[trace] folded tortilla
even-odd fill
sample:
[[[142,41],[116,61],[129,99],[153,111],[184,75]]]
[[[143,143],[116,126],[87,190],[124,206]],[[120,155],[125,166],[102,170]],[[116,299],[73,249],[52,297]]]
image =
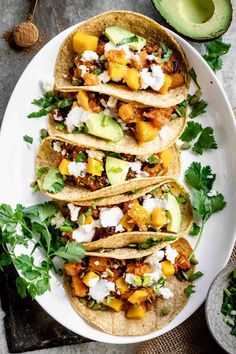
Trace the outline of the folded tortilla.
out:
[[[70,301],[75,311],[91,325],[107,333],[118,336],[124,335],[125,336],[144,335],[167,326],[179,312],[183,309],[189,298],[184,294],[184,289],[188,286],[192,284],[190,281],[179,281],[175,276],[171,276],[167,281],[166,285],[172,292],[174,296],[168,299],[158,298],[156,306],[152,306],[151,310],[146,313],[146,317],[141,319],[130,319],[126,317],[123,311],[118,312],[112,311],[98,311],[88,308],[87,306],[80,302],[78,297],[73,296],[73,291],[67,277],[64,277],[64,286]],[[185,238],[181,238],[171,245],[179,252],[184,251],[188,256],[192,253],[192,248]],[[135,256],[124,253],[120,250],[121,259],[140,258],[144,256],[140,253]],[[110,252],[110,254],[100,254],[100,257],[117,258],[117,253]],[[168,308],[169,312],[166,316],[161,316],[161,313],[164,307]],[[194,272],[194,267],[192,264],[188,273],[191,274]],[[90,255],[95,255],[97,254],[90,253]]]
[[[52,198],[58,200],[64,200],[70,202],[89,200],[107,197],[124,193],[136,189],[144,188],[144,187],[155,184],[163,180],[164,176],[160,177],[156,177],[134,178],[126,181],[122,184],[109,186],[95,191],[91,191],[82,187],[69,184],[65,181],[65,186],[61,191],[55,194],[47,192],[43,188],[43,181],[44,175],[38,179],[39,187],[43,193]],[[36,169],[44,167],[51,168],[55,167],[57,168],[61,159],[61,154],[53,149],[52,145],[52,141],[56,141],[67,142],[73,145],[77,144],[88,149],[100,149],[94,144],[94,140],[79,134],[75,141],[67,138],[72,137],[64,134],[63,137],[54,137],[52,136],[44,139],[39,148],[39,149],[36,161]],[[175,144],[171,148],[174,157],[168,169],[167,175],[172,177],[178,177],[180,172],[180,153]],[[109,150],[109,148],[104,142],[101,150],[106,151],[116,151],[115,149]]]
[[[164,41],[170,49],[174,51],[182,63],[181,71],[185,74],[185,84],[179,87],[170,90],[167,94],[163,95],[152,90],[144,90],[132,91],[127,86],[114,83],[102,84],[95,86],[86,86],[86,89],[92,90],[106,94],[110,94],[125,100],[127,99],[155,107],[169,107],[177,104],[181,102],[187,97],[189,84],[188,71],[188,63],[182,48],[169,32],[153,20],[143,15],[137,13],[125,11],[112,11],[103,13],[88,20],[79,25],[66,39],[59,50],[56,62],[54,74],[56,90],[75,91],[82,89],[78,86],[73,86],[67,76],[69,70],[73,65],[75,56],[78,54],[73,51],[72,38],[74,33],[78,30],[91,35],[100,36],[108,26],[119,26],[146,39],[148,44],[155,44]]]

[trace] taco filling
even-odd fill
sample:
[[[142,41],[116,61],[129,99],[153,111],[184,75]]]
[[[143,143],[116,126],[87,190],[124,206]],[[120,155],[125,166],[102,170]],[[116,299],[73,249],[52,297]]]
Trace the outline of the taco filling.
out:
[[[68,93],[60,93],[60,96],[68,98],[68,106],[54,109],[51,113],[51,118],[58,132],[76,133],[86,133],[106,140],[115,142],[119,141],[128,133],[140,144],[152,141],[158,136],[165,141],[165,137],[171,129],[168,125],[171,120],[177,119],[185,115],[185,111],[179,109],[179,105],[166,108],[156,108],[144,106],[133,102],[125,102],[104,94],[100,94],[96,92],[83,91],[79,91],[76,95]]]
[[[161,176],[168,174],[168,169],[174,157],[172,149],[163,150],[163,152],[146,156],[139,156],[103,151],[94,150],[57,140],[52,140],[51,144],[51,148],[59,154],[55,167],[49,169],[44,177],[44,181],[42,187],[46,190],[50,191],[50,183],[47,182],[49,177],[57,168],[57,173],[62,175],[66,184],[85,188],[91,191],[95,191],[106,187],[121,184],[132,179],[136,179]]]
[[[106,28],[103,34],[98,37],[84,33],[79,30],[73,35],[73,48],[77,55],[74,60],[74,65],[70,69],[68,75],[73,86],[97,86],[104,83],[113,82],[126,85],[132,90],[143,90],[150,89],[164,95],[170,90],[185,85],[185,76],[181,69],[183,65],[173,51],[162,41],[151,45],[146,43],[146,39],[117,26],[114,26]]]
[[[178,284],[178,280],[187,283],[187,274],[191,267],[187,252],[181,249],[176,248],[174,243],[144,258],[134,259],[126,259],[120,260],[112,258],[90,256],[86,256],[81,263],[66,263],[64,266],[66,281],[70,287],[70,296],[79,300],[81,304],[92,310],[119,312],[123,312],[127,319],[141,319],[145,317],[146,313],[155,309],[160,300],[167,300],[174,299]],[[164,316],[168,315],[171,309],[166,306],[161,309],[159,316]],[[177,283],[174,288],[170,285],[172,278],[176,279]],[[184,272],[186,275],[184,279],[181,274]]]
[[[79,206],[69,203],[62,211],[65,218],[65,222],[69,220],[71,227],[62,232],[62,237],[67,237],[70,241],[85,242],[89,242],[98,240],[110,236],[121,233],[132,232],[144,232],[151,231],[154,237],[156,232],[166,232],[176,234],[181,231],[182,223],[182,214],[181,203],[188,203],[183,194],[176,198],[171,192],[171,190],[167,184],[165,184],[150,193],[139,198],[107,206],[96,206],[95,201],[89,204],[93,206]]]

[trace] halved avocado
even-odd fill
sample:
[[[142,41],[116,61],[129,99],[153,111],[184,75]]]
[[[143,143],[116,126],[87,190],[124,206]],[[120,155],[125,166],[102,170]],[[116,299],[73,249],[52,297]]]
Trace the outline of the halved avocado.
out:
[[[164,19],[178,32],[191,39],[202,41],[213,39],[219,37],[227,31],[232,19],[232,4],[230,0],[152,0],[154,5]]]

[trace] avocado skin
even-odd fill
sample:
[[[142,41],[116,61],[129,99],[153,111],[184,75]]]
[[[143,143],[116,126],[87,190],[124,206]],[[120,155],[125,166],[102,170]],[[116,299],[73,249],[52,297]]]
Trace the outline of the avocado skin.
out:
[[[175,28],[169,24],[168,20],[162,16],[156,4],[157,0],[151,0],[153,6],[160,16],[166,23],[168,25],[165,27],[169,28],[182,37],[188,40],[190,40],[194,42],[206,42],[211,41],[215,39],[220,37],[227,31],[231,24],[233,15],[233,8],[232,1],[230,0],[228,0],[228,4],[230,9],[230,18],[227,25],[224,30],[220,31],[218,34],[213,37],[205,37],[197,38],[189,36],[180,32]],[[188,0],[190,1],[192,0]]]

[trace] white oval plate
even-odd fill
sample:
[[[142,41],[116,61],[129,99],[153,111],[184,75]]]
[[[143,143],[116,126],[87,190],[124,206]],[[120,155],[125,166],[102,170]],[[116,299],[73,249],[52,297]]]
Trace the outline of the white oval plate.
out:
[[[236,175],[235,153],[236,147],[236,129],[232,110],[225,94],[216,77],[203,59],[187,42],[177,35],[172,33],[180,43],[187,55],[190,64],[195,70],[198,76],[198,80],[202,89],[204,99],[208,102],[207,115],[203,115],[198,119],[204,127],[209,125],[214,127],[216,139],[219,146],[217,150],[205,153],[200,157],[188,151],[182,152],[182,175],[192,161],[201,161],[203,165],[210,164],[217,177],[214,188],[224,194],[228,206],[221,212],[212,217],[205,228],[203,237],[197,252],[196,256],[199,261],[199,268],[205,275],[196,282],[196,293],[192,295],[187,305],[181,312],[169,325],[162,329],[144,336],[112,336],[92,327],[79,316],[72,308],[64,292],[61,279],[51,273],[51,291],[37,298],[38,303],[56,320],[69,329],[76,333],[93,340],[109,343],[132,343],[139,342],[156,337],[169,331],[183,322],[201,305],[205,298],[209,287],[214,277],[227,263],[234,244],[236,225],[236,191],[235,187]],[[29,185],[35,178],[35,157],[39,141],[39,131],[42,127],[46,127],[46,118],[27,119],[27,115],[38,108],[31,105],[32,100],[42,95],[41,87],[39,83],[41,79],[52,78],[55,59],[59,48],[63,40],[76,26],[72,26],[51,40],[33,59],[20,78],[13,92],[6,110],[2,127],[0,143],[1,171],[0,176],[1,202],[8,203],[13,205],[20,203],[27,205],[36,204],[46,199],[38,192],[33,194]],[[24,134],[32,136],[34,140],[33,146],[28,146],[23,139]],[[195,243],[196,239],[189,237],[191,244]],[[196,89],[193,84],[192,91]]]

